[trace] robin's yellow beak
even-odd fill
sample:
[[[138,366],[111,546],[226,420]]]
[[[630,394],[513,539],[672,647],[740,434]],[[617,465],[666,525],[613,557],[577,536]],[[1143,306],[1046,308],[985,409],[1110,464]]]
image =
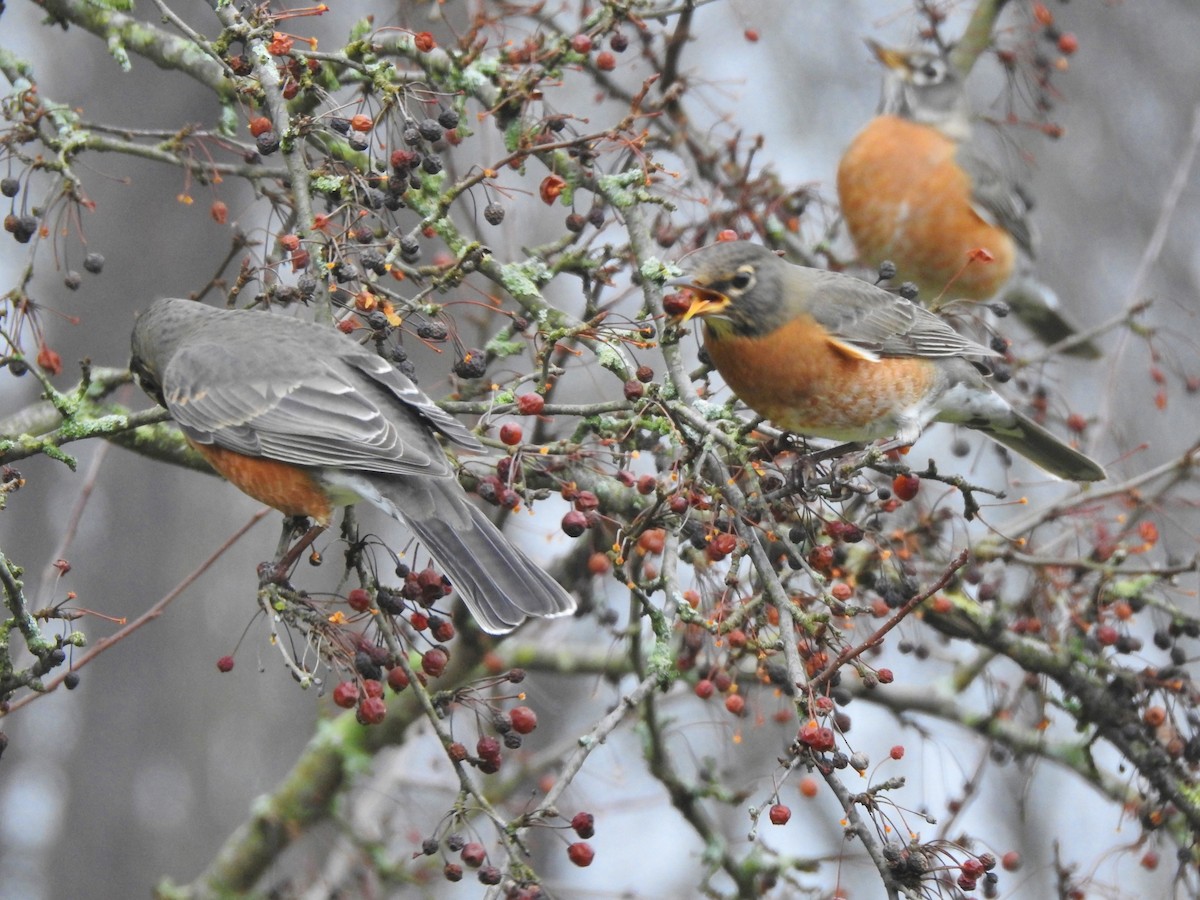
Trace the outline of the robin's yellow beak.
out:
[[[730,299],[722,293],[693,284],[684,282],[678,286],[683,288],[691,298],[687,309],[678,317],[681,325],[694,318],[703,317],[720,313],[730,305]]]
[[[911,71],[909,55],[902,51],[886,47],[869,38],[865,42],[879,62],[887,68],[896,71]]]

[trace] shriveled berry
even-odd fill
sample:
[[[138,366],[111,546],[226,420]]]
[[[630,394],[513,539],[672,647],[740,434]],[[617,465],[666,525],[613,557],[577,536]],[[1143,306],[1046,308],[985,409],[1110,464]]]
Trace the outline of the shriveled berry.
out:
[[[273,130],[272,122],[267,116],[259,116],[250,120],[249,125],[249,130],[252,136],[256,138],[269,131]]]
[[[348,709],[353,707],[358,703],[359,692],[357,684],[352,681],[343,681],[334,688],[333,695],[333,701],[337,706]]]
[[[272,130],[268,130],[256,136],[256,146],[259,153],[264,156],[272,154],[278,150],[280,146],[280,141],[278,135]]]
[[[82,280],[80,274],[74,270],[69,270],[64,277],[63,282],[68,289],[73,291],[78,289],[80,287]]]
[[[20,188],[20,184],[18,179],[10,177],[6,177],[0,180],[0,194],[7,198],[15,197],[19,192]]]
[[[486,353],[479,349],[468,349],[455,363],[453,367],[454,372],[459,378],[474,379],[482,377],[486,373],[487,365]]]
[[[421,168],[426,174],[435,175],[442,171],[443,165],[441,158],[434,154],[428,154],[423,157],[421,164]]]
[[[360,703],[356,712],[356,720],[363,725],[374,725],[382,723],[386,716],[386,704],[380,697],[367,697]]]
[[[102,254],[95,252],[89,252],[85,257],[83,266],[86,271],[92,274],[99,274],[102,272],[105,260]]]
[[[462,880],[464,872],[462,866],[457,863],[449,862],[443,866],[443,874],[446,879],[451,882],[458,882]]]
[[[642,382],[635,379],[630,379],[624,383],[624,395],[626,399],[632,402],[641,398],[645,392],[645,388]]]
[[[484,218],[490,225],[497,226],[503,222],[505,215],[505,208],[497,202],[493,201],[486,205],[483,212]]]
[[[417,128],[421,138],[429,142],[435,142],[442,138],[444,131],[443,127],[435,120],[431,118],[427,118],[418,123]]]
[[[441,111],[437,119],[437,123],[444,128],[448,130],[454,129],[458,126],[460,119],[458,112],[450,107]]]
[[[595,832],[594,825],[594,816],[590,812],[582,811],[575,814],[570,823],[571,827],[580,838],[587,839],[593,837]]]
[[[365,612],[370,606],[370,596],[369,592],[362,588],[357,588],[348,592],[347,597],[347,603],[354,612]]]

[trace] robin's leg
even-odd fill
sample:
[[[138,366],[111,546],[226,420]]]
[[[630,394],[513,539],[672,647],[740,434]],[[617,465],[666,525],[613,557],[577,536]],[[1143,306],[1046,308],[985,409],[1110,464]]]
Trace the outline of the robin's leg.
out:
[[[816,478],[816,469],[820,463],[830,460],[839,459],[851,453],[862,450],[865,445],[860,442],[847,442],[816,451],[802,454],[798,457],[789,477],[789,487],[792,491],[804,493],[806,486],[829,481],[829,477]]]
[[[310,525],[308,518],[302,516],[290,517],[284,519],[284,525],[277,551],[277,560],[260,563],[258,567],[260,586],[273,584],[288,587],[287,578],[300,556],[326,528],[321,525]],[[294,538],[299,534],[300,538],[293,543]]]

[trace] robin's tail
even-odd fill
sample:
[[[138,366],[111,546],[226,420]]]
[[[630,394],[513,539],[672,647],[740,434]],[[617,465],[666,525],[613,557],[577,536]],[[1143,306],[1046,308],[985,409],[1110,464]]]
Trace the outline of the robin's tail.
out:
[[[1041,426],[1015,410],[1010,410],[1007,416],[993,418],[987,421],[973,421],[969,423],[971,427],[984,432],[998,442],[1030,460],[1046,471],[1065,480],[1081,482],[1099,481],[1107,478],[1104,469],[1093,460],[1071,447]]]
[[[482,629],[493,634],[507,633],[529,617],[555,617],[572,613],[577,602],[554,580],[524,555],[471,503],[455,481],[447,477],[406,477],[360,476],[355,480],[368,483],[351,485],[363,497],[408,526],[449,579]]]
[[[1053,345],[1077,334],[1078,330],[1068,319],[1062,311],[1056,294],[1047,286],[1027,276],[1017,276],[1006,288],[1001,296],[1016,317],[1045,345]],[[1063,350],[1064,354],[1086,359],[1098,359],[1101,355],[1100,349],[1088,339],[1070,345]]]

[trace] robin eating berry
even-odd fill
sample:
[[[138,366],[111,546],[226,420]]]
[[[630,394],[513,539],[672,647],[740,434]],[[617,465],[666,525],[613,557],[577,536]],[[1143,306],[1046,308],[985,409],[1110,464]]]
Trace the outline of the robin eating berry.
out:
[[[409,527],[450,580],[482,629],[493,634],[509,632],[528,617],[555,617],[573,612],[575,599],[519,550],[467,499],[435,434],[469,451],[483,449],[477,439],[385,360],[329,327],[253,311],[215,309],[183,299],[158,300],[138,317],[133,332],[131,369],[144,389],[169,411],[191,445],[236,488],[290,516],[307,516],[321,529],[330,523],[335,507],[365,500]]]
[[[995,352],[960,335],[937,315],[914,303],[852,276],[789,264],[764,247],[747,242],[727,242],[700,249],[680,261],[685,274],[671,283],[688,288],[693,296],[681,319],[702,318],[706,351],[734,394],[756,412],[782,428],[802,435],[863,442],[893,436],[892,447],[912,444],[931,421],[951,422],[979,430],[1058,477],[1078,482],[1105,479],[1104,469],[1019,412],[991,388],[968,357],[995,357]]]
[[[1026,192],[973,137],[970,110],[962,76],[945,55],[924,50],[897,51],[868,40],[872,52],[886,70],[879,113],[857,134],[840,161],[836,178],[842,216],[863,264],[873,268],[890,259],[902,280],[914,282],[924,296],[936,296],[948,288],[957,299],[986,300],[1000,293],[1018,318],[1044,343],[1052,344],[1076,333],[1059,309],[1053,292],[1026,274],[1038,240],[1029,217],[1031,202]],[[1096,346],[1083,341],[1066,351],[1090,359],[1099,355]],[[978,250],[986,250],[991,261],[979,259]]]

